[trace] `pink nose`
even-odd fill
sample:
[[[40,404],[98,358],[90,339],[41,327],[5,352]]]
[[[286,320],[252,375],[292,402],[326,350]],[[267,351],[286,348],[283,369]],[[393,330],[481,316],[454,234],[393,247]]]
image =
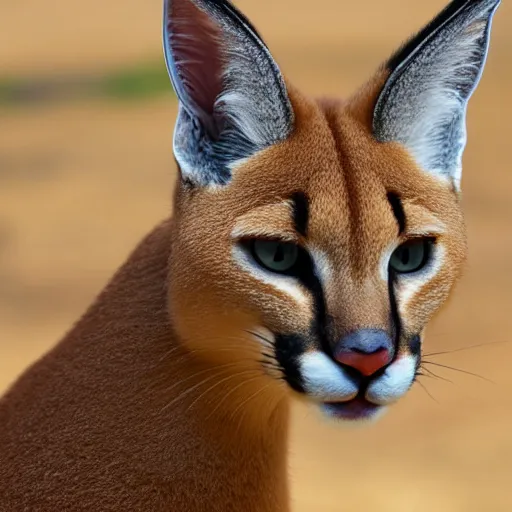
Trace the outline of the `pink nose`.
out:
[[[359,371],[363,376],[369,376],[385,366],[390,362],[390,354],[386,349],[382,348],[371,354],[352,352],[342,352],[336,355],[336,360]]]
[[[334,358],[339,362],[356,370],[364,376],[370,376],[391,362],[393,355],[394,349],[392,340],[386,332],[382,330],[372,329],[360,329],[346,336],[338,343],[334,349]]]

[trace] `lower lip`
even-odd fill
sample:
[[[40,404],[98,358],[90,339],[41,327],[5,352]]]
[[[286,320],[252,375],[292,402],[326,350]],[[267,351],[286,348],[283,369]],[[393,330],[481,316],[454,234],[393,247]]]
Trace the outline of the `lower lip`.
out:
[[[357,421],[358,420],[367,420],[373,418],[376,414],[382,410],[382,406],[377,405],[370,402],[363,398],[358,397],[346,402],[327,402],[322,404],[323,411],[329,416],[336,419]]]

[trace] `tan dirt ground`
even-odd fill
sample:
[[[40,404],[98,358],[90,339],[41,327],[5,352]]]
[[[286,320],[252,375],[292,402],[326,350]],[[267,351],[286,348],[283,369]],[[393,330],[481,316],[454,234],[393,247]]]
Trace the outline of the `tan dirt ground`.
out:
[[[166,98],[129,104],[99,102],[35,107],[0,112],[0,390],[4,388],[33,360],[52,346],[95,296],[144,233],[168,213],[175,171],[170,147],[176,105]],[[491,378],[494,383],[447,369],[435,370],[453,383],[432,379],[422,380],[432,398],[419,385],[378,424],[358,430],[325,425],[313,411],[297,407],[291,445],[294,512],[374,511],[385,512],[512,512],[512,372],[507,357],[512,355],[512,344],[504,343],[438,357],[434,360]],[[512,115],[512,4],[505,2],[497,15],[487,70],[468,111],[469,143],[465,156],[465,205],[470,236],[469,268],[450,305],[430,329],[426,344],[426,352],[458,349],[476,344],[511,341],[512,315],[512,180],[509,132]],[[287,76],[310,93],[346,94],[363,81],[399,42],[416,29],[443,5],[443,0],[370,0],[363,2],[320,0],[313,4],[302,0],[241,0],[237,2],[261,30]],[[90,0],[86,3],[69,0],[0,2],[0,73],[23,75],[106,69],[160,55],[160,0]]]

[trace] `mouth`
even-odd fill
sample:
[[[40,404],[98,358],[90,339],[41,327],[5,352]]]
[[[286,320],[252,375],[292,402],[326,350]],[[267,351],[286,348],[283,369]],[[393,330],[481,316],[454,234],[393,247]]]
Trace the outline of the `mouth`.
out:
[[[388,408],[404,396],[413,385],[420,359],[418,354],[407,351],[399,352],[391,362],[370,375],[363,374],[355,369],[337,361],[329,354],[322,349],[303,350],[299,338],[282,336],[275,339],[276,364],[279,369],[279,378],[287,383],[296,396],[309,402],[327,418],[339,422],[368,422],[379,419]]]
[[[328,418],[347,421],[361,421],[375,419],[378,415],[384,411],[385,407],[381,405],[375,404],[369,401],[361,394],[350,400],[342,402],[323,402],[320,406],[322,411]]]
[[[336,421],[359,422],[375,420],[381,417],[388,407],[403,397],[413,384],[417,365],[417,358],[411,355],[401,355],[393,362],[381,371],[367,377],[358,374],[332,360],[328,355],[320,351],[316,351],[300,356],[297,375],[301,378],[303,396],[308,397],[318,406],[325,417]]]

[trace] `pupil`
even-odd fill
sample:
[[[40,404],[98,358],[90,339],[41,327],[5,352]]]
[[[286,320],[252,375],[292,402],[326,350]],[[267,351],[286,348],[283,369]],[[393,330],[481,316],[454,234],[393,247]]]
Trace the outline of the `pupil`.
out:
[[[282,245],[278,245],[276,248],[275,254],[274,257],[274,262],[279,263],[283,261],[284,259],[284,248]]]
[[[403,265],[407,265],[409,263],[410,259],[410,252],[408,249],[404,249],[402,252],[402,259],[401,257],[402,263]]]

